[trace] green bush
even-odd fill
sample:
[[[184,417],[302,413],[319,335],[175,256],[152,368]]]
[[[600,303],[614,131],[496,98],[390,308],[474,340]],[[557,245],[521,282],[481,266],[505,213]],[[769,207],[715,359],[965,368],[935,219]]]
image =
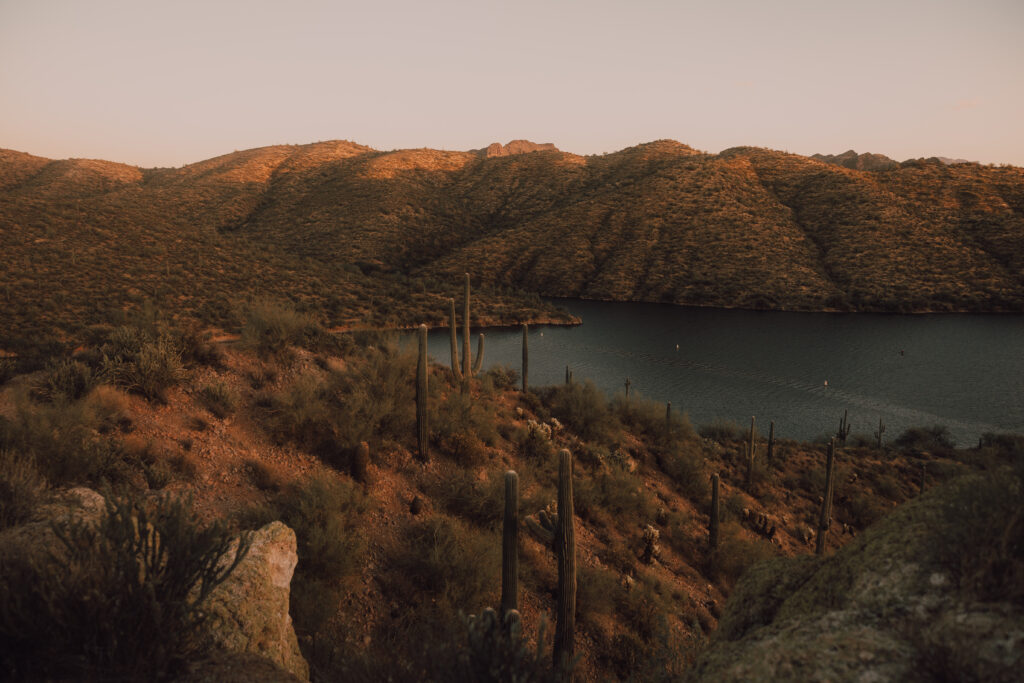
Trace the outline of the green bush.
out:
[[[708,477],[704,468],[704,454],[699,446],[689,445],[683,445],[676,443],[659,456],[658,461],[661,468],[679,487],[690,500],[702,504],[710,498],[710,487]]]
[[[485,528],[497,528],[503,518],[504,504],[504,479],[494,473],[486,482],[480,482],[468,471],[460,469],[452,472],[445,472],[428,486],[426,492],[430,497],[438,501],[445,511]]]
[[[183,375],[181,352],[172,334],[165,331],[154,335],[134,327],[121,326],[113,331],[105,344],[101,347],[103,375],[129,390],[140,394],[151,400],[165,401],[166,390],[179,383]]]
[[[247,536],[237,546],[223,525],[197,526],[188,504],[170,497],[149,505],[134,500],[108,499],[106,514],[97,525],[82,520],[54,528],[59,543],[54,553],[33,559],[0,555],[0,671],[18,680],[50,679],[154,680],[168,676],[196,657],[202,645],[196,640],[204,600],[232,571],[248,550]]]

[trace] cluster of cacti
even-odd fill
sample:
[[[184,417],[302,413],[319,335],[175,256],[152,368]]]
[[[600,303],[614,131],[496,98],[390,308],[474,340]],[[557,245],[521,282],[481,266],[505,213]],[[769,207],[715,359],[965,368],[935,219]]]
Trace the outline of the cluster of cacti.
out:
[[[429,457],[428,450],[428,436],[427,413],[428,387],[427,338],[427,328],[425,324],[420,326],[418,336],[418,353],[416,395],[416,414],[418,457],[425,462]]]
[[[827,532],[830,526],[832,507],[832,500],[834,492],[834,476],[836,452],[836,442],[834,438],[827,446],[827,454],[825,486],[818,526],[815,552],[819,555],[824,552]]]
[[[709,546],[712,551],[718,547],[719,534],[720,508],[720,498],[719,494],[720,480],[719,474],[715,473],[711,479],[711,508],[709,518]]]
[[[881,417],[880,416],[879,421],[878,428],[875,434],[876,440],[876,446],[878,450],[882,450],[882,443],[883,435],[886,429]]]
[[[745,487],[749,490],[752,485],[754,460],[755,454],[755,417],[752,415],[750,428],[745,450],[746,452],[746,464]]]
[[[763,513],[749,513],[746,519],[754,531],[763,537],[770,541],[774,538],[777,528],[767,515]]]
[[[522,389],[523,393],[527,393],[528,389],[528,324],[524,323],[522,326],[522,331],[523,335],[522,340]]]
[[[453,374],[456,380],[464,383],[480,371],[482,367],[484,346],[484,334],[478,334],[478,342],[477,355],[475,361],[471,358],[470,345],[470,277],[467,272],[465,276],[462,349],[461,368],[458,352],[455,307],[454,299],[449,299],[450,311],[450,325],[451,366]]]
[[[838,441],[845,445],[846,440],[850,433],[851,428],[848,422],[848,410],[844,410],[844,415],[840,422],[836,437]]]

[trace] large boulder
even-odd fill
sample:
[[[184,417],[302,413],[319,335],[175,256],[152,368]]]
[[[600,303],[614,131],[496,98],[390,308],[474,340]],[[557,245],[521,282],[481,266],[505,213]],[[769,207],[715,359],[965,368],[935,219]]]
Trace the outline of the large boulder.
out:
[[[279,521],[270,523],[252,534],[251,544],[247,554],[226,580],[209,595],[205,609],[207,616],[203,628],[208,643],[215,649],[229,652],[255,654],[268,659],[302,680],[309,680],[309,668],[300,651],[289,613],[290,584],[297,562],[296,537],[293,530]]]
[[[1024,671],[1024,603],[1021,582],[1022,548],[1004,550],[1008,541],[1019,545],[1021,510],[1019,478],[988,479],[977,477],[934,490],[904,506],[830,557],[779,559],[756,565],[742,578],[728,602],[715,637],[688,676],[695,681],[901,681],[956,680],[1018,681]],[[997,567],[984,564],[990,560],[1004,563]]]

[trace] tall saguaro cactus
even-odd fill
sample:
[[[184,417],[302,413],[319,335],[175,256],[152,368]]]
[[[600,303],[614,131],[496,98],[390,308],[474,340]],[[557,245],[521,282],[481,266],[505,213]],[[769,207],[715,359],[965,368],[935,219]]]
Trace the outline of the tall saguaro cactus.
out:
[[[774,427],[774,421],[770,421],[769,436],[767,445],[766,458],[767,462],[771,463],[773,459],[774,448],[775,444]]]
[[[576,559],[572,475],[572,455],[568,449],[562,449],[559,454],[558,515],[556,538],[558,573],[558,594],[557,615],[553,654],[555,668],[566,671],[574,659],[574,642],[576,599]]]
[[[878,429],[875,434],[876,438],[876,446],[878,450],[882,450],[883,440],[883,434],[885,431],[885,427],[883,423],[881,416],[879,419]]]
[[[527,394],[528,388],[528,324],[523,323],[522,328],[522,392]]]
[[[815,554],[820,555],[824,552],[827,532],[830,526],[832,507],[832,500],[834,489],[834,472],[836,448],[836,442],[834,438],[827,446],[827,455],[825,488],[819,520],[816,542]]]
[[[474,361],[470,352],[471,342],[469,337],[470,323],[470,275],[465,273],[463,324],[462,355],[461,364],[458,349],[457,327],[454,298],[449,298],[449,319],[452,373],[456,381],[462,383],[464,389],[469,379],[475,375],[481,370],[483,361],[484,337],[482,333],[478,335],[477,357]]]
[[[845,445],[847,437],[849,436],[851,427],[848,422],[848,410],[844,410],[844,415],[840,422],[839,428],[837,434],[838,441]]]
[[[453,374],[457,382],[463,381],[463,375],[460,366],[457,336],[455,305],[454,298],[449,298],[450,312],[450,322],[449,326],[450,330],[451,366]]]
[[[421,324],[418,333],[418,355],[416,393],[416,413],[418,454],[420,459],[424,461],[428,460],[428,438],[427,411],[428,389],[427,340],[427,328],[425,324]]]
[[[518,539],[519,517],[519,497],[518,474],[512,470],[505,473],[505,502],[503,524],[502,569],[501,613],[503,624],[509,613],[518,609]]]
[[[718,545],[719,534],[720,504],[719,490],[720,484],[720,477],[718,473],[714,473],[711,479],[712,486],[711,509],[709,519],[709,546],[711,550],[715,550]]]
[[[468,273],[465,274],[464,293],[463,336],[463,347],[462,370],[463,376],[467,379],[472,376],[471,357],[470,358],[471,344],[469,336],[470,332],[470,277]]]
[[[752,486],[753,472],[753,467],[755,455],[755,417],[752,415],[746,450],[746,469],[745,484],[748,490]]]

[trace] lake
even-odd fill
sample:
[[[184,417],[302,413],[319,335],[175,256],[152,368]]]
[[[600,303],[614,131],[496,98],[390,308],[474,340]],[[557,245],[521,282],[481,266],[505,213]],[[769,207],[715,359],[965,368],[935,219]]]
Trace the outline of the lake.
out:
[[[848,410],[853,435],[872,435],[880,417],[886,425],[885,440],[895,439],[907,426],[945,425],[960,446],[972,446],[984,432],[1024,432],[1024,315],[892,315],[767,312],[690,308],[656,304],[556,300],[558,304],[584,320],[580,327],[531,327],[529,380],[532,387],[564,382],[565,366],[569,365],[576,381],[590,380],[610,395],[622,391],[628,376],[632,391],[687,412],[695,426],[723,418],[745,425],[756,415],[760,433],[767,433],[768,420],[774,420],[777,437],[810,440],[835,432],[844,410]],[[498,364],[521,370],[521,330],[485,329],[485,368]],[[434,330],[429,337],[429,353],[438,363],[449,363],[448,330]]]

